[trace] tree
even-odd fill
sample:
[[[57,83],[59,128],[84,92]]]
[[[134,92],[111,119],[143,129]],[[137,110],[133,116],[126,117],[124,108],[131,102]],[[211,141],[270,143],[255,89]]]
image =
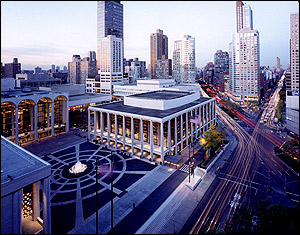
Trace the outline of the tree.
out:
[[[212,124],[211,123],[209,130],[204,132],[204,138],[206,142],[206,145],[204,146],[204,150],[208,150],[210,147],[212,151],[214,151],[218,148],[217,147],[224,143],[224,139],[222,134],[221,131],[218,130],[217,127]]]

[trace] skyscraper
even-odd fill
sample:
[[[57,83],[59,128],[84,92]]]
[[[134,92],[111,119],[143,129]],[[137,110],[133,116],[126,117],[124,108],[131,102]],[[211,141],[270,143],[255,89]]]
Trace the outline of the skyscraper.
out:
[[[174,42],[173,61],[173,77],[177,83],[194,83],[195,81],[196,76],[195,57],[195,38],[190,36],[191,35],[184,35],[184,36],[183,40],[177,40]]]
[[[123,84],[123,65],[124,49],[123,34],[123,5],[118,1],[98,1],[97,4],[97,64],[98,74],[95,78],[95,83],[94,85],[96,93],[101,93],[112,94],[112,85],[117,84]]]
[[[242,1],[237,1],[236,4],[236,14],[237,28],[237,32],[241,31],[239,30],[243,28],[243,5],[244,5]]]
[[[292,13],[290,16],[290,55],[291,75],[291,85],[292,91],[300,92],[299,91],[299,12],[297,13]]]
[[[53,63],[51,66],[51,72],[54,73],[55,73],[55,65]]]
[[[280,69],[281,64],[280,63],[280,58],[278,56],[276,60],[277,60],[277,69]]]
[[[151,79],[155,78],[155,70],[156,72],[155,66],[156,60],[161,59],[162,59],[163,54],[165,57],[165,59],[168,59],[168,37],[165,35],[163,35],[163,30],[157,29],[157,32],[150,35],[150,64],[151,68],[150,75]]]
[[[260,74],[260,63],[259,34],[258,30],[253,30],[253,23],[252,12],[251,7],[242,3],[236,4],[242,7],[241,8],[245,7],[247,9],[242,11],[246,14],[242,16],[243,28],[239,28],[238,32],[233,35],[233,41],[229,45],[229,85],[230,95],[233,100],[243,106],[247,105],[250,102],[256,102],[260,100]],[[241,17],[237,17],[237,23],[239,26]]]

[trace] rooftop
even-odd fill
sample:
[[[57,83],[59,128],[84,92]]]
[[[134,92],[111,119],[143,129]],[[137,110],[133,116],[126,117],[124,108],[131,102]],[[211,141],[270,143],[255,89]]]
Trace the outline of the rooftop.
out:
[[[152,117],[162,119],[173,114],[197,105],[200,103],[213,99],[214,98],[204,97],[200,97],[200,98],[193,101],[177,107],[163,110],[161,110],[146,108],[124,105],[124,101],[110,103],[108,104],[104,104],[92,106],[92,108],[99,108],[107,110],[110,112],[115,111],[119,113],[128,113],[132,114],[137,115]]]
[[[5,195],[37,181],[50,175],[51,173],[51,165],[39,158],[33,154],[14,143],[1,135],[1,196]]]
[[[184,96],[191,95],[192,93],[193,92],[177,91],[159,90],[157,91],[155,91],[144,93],[132,95],[130,97],[145,99],[163,100],[169,100],[183,97]]]

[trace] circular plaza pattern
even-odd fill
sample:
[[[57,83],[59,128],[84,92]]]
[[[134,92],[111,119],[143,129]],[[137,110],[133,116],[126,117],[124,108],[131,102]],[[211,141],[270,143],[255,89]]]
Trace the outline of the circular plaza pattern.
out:
[[[89,142],[83,142],[49,154],[42,157],[42,159],[50,163],[51,165],[51,214],[52,224],[57,225],[53,228],[53,233],[66,233],[75,227],[78,220],[78,216],[84,220],[91,216],[96,210],[96,188],[97,186],[99,202],[98,209],[110,202],[112,196],[119,198],[128,192],[130,186],[138,181],[149,172],[155,168],[155,165],[142,160],[131,157],[124,153],[119,153]],[[72,175],[68,170],[79,161],[88,166],[84,172],[77,175]],[[111,194],[111,181],[113,184],[113,194]],[[97,181],[96,186],[96,172],[98,168]],[[113,168],[113,174],[111,171]]]

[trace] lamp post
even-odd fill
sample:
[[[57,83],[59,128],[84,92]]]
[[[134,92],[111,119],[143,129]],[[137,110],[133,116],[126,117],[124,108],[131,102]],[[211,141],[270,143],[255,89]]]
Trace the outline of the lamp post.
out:
[[[113,227],[113,165],[114,159],[113,150],[111,150],[111,158],[112,156],[111,165],[111,234],[114,234]]]
[[[98,234],[98,185],[97,181],[98,173],[98,156],[96,156],[96,234]]]

